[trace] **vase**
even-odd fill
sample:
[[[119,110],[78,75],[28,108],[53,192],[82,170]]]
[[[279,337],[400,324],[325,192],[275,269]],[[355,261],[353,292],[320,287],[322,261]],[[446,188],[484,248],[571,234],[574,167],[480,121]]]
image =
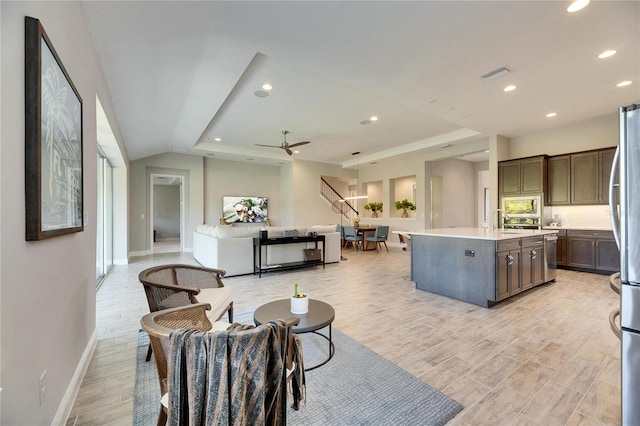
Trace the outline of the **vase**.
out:
[[[308,298],[306,295],[303,297],[291,297],[291,314],[306,314],[308,311]]]
[[[409,215],[408,212],[406,208],[404,208],[402,213],[401,216],[402,218],[406,218],[410,216]]]
[[[374,218],[378,218],[378,212],[374,210],[372,212],[372,217]]]

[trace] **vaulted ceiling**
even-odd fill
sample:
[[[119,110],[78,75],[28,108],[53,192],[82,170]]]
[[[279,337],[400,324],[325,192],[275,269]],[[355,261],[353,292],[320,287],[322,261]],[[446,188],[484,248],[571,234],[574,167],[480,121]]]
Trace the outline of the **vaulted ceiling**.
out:
[[[640,101],[640,1],[595,1],[579,12],[567,13],[567,1],[425,1],[421,2],[315,1],[292,2],[86,1],[83,5],[103,69],[130,160],[166,152],[183,152],[228,159],[282,162],[295,158],[347,165],[358,150],[366,161],[439,149],[444,145],[477,147],[477,141],[493,134],[513,137],[565,125],[588,118],[615,112],[619,106]],[[284,130],[289,130],[288,143],[311,140],[290,158],[285,151],[254,144],[281,145]],[[485,81],[480,76],[503,65],[511,72]],[[596,58],[605,49],[616,49],[618,54],[606,59]],[[628,79],[633,84],[620,88],[615,84]],[[518,86],[513,92],[502,91],[509,84]],[[268,82],[273,88],[267,92],[261,87]],[[558,113],[554,118],[544,117],[549,111]]]

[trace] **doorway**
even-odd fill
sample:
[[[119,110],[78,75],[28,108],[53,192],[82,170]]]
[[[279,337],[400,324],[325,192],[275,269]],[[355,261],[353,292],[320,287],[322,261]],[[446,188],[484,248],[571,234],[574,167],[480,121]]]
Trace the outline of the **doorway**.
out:
[[[180,252],[184,250],[184,214],[184,176],[178,175],[151,173],[150,192],[150,245],[152,254]]]

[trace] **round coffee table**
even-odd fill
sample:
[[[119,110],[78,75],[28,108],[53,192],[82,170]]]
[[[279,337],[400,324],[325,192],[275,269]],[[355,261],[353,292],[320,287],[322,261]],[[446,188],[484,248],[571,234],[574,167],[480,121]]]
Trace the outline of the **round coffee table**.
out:
[[[329,354],[328,358],[319,364],[305,369],[305,371],[310,371],[319,367],[327,363],[334,356],[335,348],[332,339],[332,332],[331,325],[335,317],[335,312],[332,306],[322,301],[311,299],[309,301],[309,311],[305,314],[292,314],[290,311],[290,299],[281,299],[260,306],[254,313],[254,321],[256,325],[260,325],[275,319],[286,319],[292,317],[296,317],[300,319],[299,324],[292,327],[292,331],[297,334],[308,333],[314,333],[326,339],[329,343]],[[321,329],[328,326],[328,336],[317,331]]]

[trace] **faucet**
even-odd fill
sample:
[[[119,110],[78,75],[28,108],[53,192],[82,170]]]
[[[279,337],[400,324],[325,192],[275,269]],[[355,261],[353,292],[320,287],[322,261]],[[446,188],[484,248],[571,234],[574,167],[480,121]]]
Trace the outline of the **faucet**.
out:
[[[503,213],[503,210],[501,209],[497,209],[493,212],[492,217],[492,230],[495,231],[497,230],[495,229],[500,229],[500,223],[498,219],[499,218],[498,213]],[[504,228],[504,225],[501,227]],[[506,218],[506,214],[504,214],[505,216]],[[497,227],[496,225],[497,222]],[[495,217],[495,221],[494,219]]]

